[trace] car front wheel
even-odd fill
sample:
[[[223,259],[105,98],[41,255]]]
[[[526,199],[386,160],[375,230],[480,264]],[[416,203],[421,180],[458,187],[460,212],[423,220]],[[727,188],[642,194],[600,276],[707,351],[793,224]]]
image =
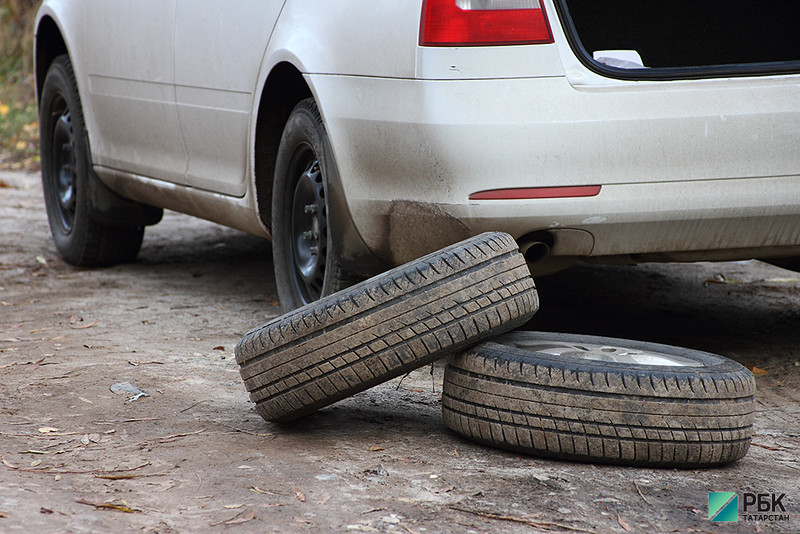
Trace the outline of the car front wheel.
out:
[[[131,261],[137,256],[143,238],[144,226],[135,224],[109,224],[94,217],[90,191],[91,155],[77,85],[70,60],[65,54],[56,58],[50,66],[43,85],[40,106],[41,155],[43,190],[50,228],[57,250],[64,260],[74,265],[85,266],[107,265]]]

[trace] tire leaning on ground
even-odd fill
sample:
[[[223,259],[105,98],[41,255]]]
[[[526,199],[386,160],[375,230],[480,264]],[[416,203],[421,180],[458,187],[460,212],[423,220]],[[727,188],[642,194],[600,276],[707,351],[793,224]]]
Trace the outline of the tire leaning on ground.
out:
[[[512,237],[503,233],[485,233],[401,266],[286,314],[246,334],[236,347],[236,357],[242,377],[259,414],[268,421],[286,422],[398,376],[487,338],[520,326],[529,320],[538,309],[538,297],[526,263]]]
[[[446,426],[455,432],[480,443],[534,455],[626,465],[693,468],[723,465],[741,459],[748,451],[753,423],[755,381],[751,372],[734,361],[709,353],[664,345],[611,338],[539,332],[511,332],[452,357],[446,366],[443,393],[443,415]]]

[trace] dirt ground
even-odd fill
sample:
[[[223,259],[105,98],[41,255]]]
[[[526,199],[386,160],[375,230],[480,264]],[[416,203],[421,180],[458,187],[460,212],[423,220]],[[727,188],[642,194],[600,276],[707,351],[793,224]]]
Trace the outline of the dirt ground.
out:
[[[496,450],[465,441],[444,428],[440,412],[442,365],[429,367],[348,399],[293,424],[264,423],[252,409],[232,354],[240,335],[279,314],[268,244],[254,237],[173,213],[147,232],[138,263],[102,269],[78,269],[59,261],[50,238],[37,175],[0,172],[0,519],[1,532],[387,532],[391,533],[584,532],[800,532],[800,275],[758,262],[620,267],[583,265],[537,281],[542,305],[528,329],[607,335],[681,345],[719,353],[754,368],[758,383],[756,431],[748,456],[730,467],[706,470],[653,470],[553,461]],[[782,493],[788,521],[711,523],[707,508],[708,491]],[[127,382],[148,394],[112,393],[112,386]]]

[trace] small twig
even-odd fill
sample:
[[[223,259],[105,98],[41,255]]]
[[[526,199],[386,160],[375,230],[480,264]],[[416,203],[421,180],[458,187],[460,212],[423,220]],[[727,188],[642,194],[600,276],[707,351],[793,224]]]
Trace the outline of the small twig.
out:
[[[644,495],[643,494],[638,484],[637,480],[634,479],[633,482],[635,486],[638,493],[644,502],[652,507],[652,503],[648,501]]]
[[[124,480],[137,478],[148,477],[156,477],[167,476],[169,473],[154,473],[150,474],[139,474],[117,475],[95,475],[95,478],[111,480]]]
[[[384,507],[380,507],[382,508],[377,508],[373,509],[363,512],[361,512],[361,515],[364,515],[377,512],[384,511],[388,509]]]
[[[233,431],[255,436],[260,437],[266,437],[273,436],[273,433],[258,433],[238,428],[228,424],[224,423],[219,423],[220,425],[228,428]]]
[[[139,445],[150,443],[154,441],[158,441],[160,443],[169,443],[174,441],[179,438],[186,437],[199,434],[205,432],[207,429],[206,428],[193,432],[174,434],[166,436],[158,437],[140,443]]]
[[[193,404],[186,408],[181,410],[180,413],[183,413],[189,410],[202,403],[206,402],[206,400],[202,400]]]
[[[397,391],[399,390],[402,383],[411,373],[411,371],[410,371],[407,373],[402,377],[401,378],[397,385],[396,390]]]
[[[760,447],[768,450],[775,451],[779,451],[784,450],[784,449],[777,447],[770,446],[754,442],[751,441],[751,445],[754,446]]]
[[[134,423],[151,421],[155,421],[161,418],[129,418],[131,419],[117,420],[103,420],[95,421],[94,424],[103,425],[111,425],[127,423]]]
[[[120,501],[124,504],[106,503],[97,503],[91,502],[83,499],[79,499],[75,502],[82,504],[93,506],[97,509],[111,509],[119,511],[126,513],[134,513],[142,511],[132,507],[128,505],[124,501]]]
[[[537,528],[545,529],[553,527],[576,532],[581,532],[591,534],[596,534],[595,531],[583,529],[553,522],[533,521],[521,517],[509,516],[485,512],[471,510],[450,506],[451,509],[462,512],[473,514],[483,518],[520,523]]]
[[[124,469],[118,469],[105,471],[91,470],[82,471],[70,470],[46,469],[38,469],[14,467],[4,462],[4,465],[10,469],[16,471],[33,473],[56,474],[83,474],[99,476],[106,474],[123,473],[137,470],[145,467],[151,465],[151,461],[146,463],[132,468]]]
[[[235,525],[245,523],[251,521],[255,518],[255,511],[251,510],[248,514],[246,511],[238,514],[227,520],[225,520],[215,523],[210,524],[211,528],[212,527],[223,525]]]

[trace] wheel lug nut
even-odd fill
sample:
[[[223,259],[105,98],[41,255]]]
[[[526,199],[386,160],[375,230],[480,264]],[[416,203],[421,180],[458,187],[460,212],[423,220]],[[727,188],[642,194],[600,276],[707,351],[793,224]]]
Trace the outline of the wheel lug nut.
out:
[[[304,211],[306,214],[310,214],[317,213],[318,209],[317,205],[315,204],[309,204],[304,207]]]
[[[309,252],[313,255],[318,255],[319,253],[319,248],[316,246],[313,246],[309,247]]]
[[[313,231],[310,230],[308,231],[303,232],[302,237],[307,240],[310,240],[315,239],[315,236]]]

